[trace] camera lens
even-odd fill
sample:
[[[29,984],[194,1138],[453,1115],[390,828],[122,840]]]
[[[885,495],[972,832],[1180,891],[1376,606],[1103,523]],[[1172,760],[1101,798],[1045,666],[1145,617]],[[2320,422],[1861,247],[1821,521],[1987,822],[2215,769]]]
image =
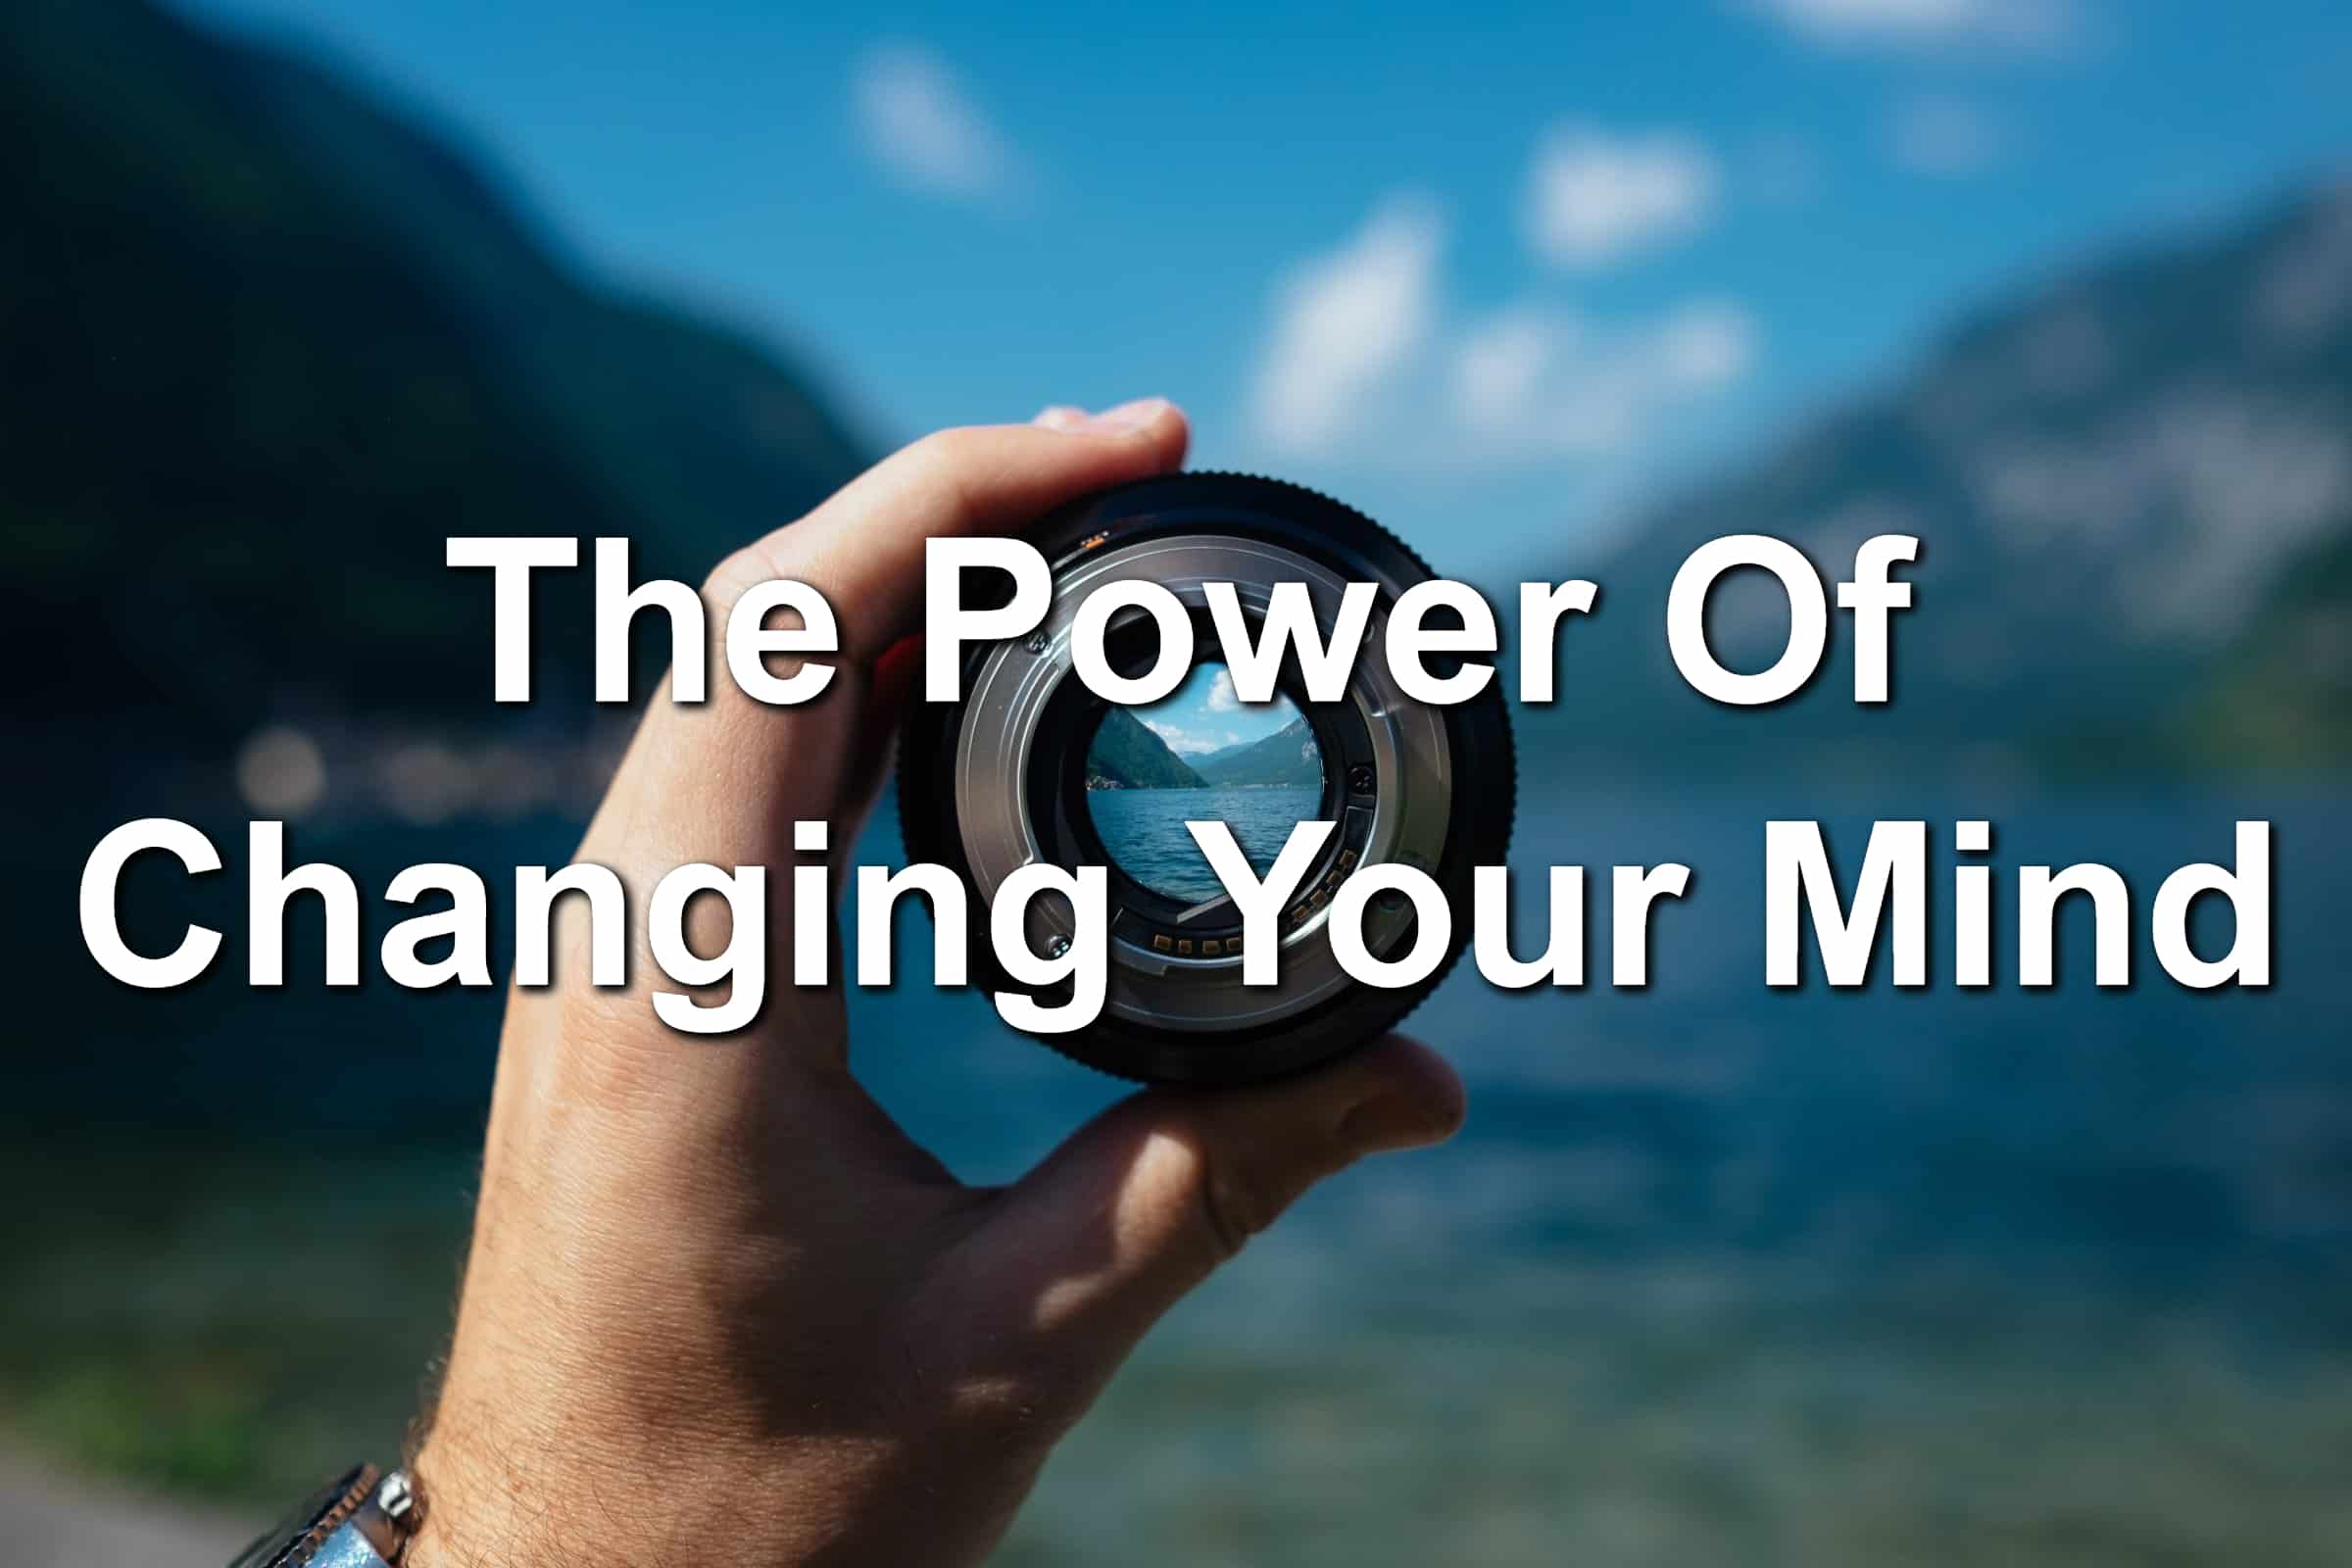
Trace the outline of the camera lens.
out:
[[[1399,594],[1433,573],[1373,521],[1322,495],[1275,480],[1217,473],[1171,475],[1103,491],[1053,515],[1029,535],[1053,567],[1053,601],[1033,634],[965,650],[961,703],[921,704],[907,727],[899,776],[907,854],[955,869],[977,908],[1022,864],[1106,867],[1109,978],[1102,1013],[1083,1031],[1040,1037],[1075,1059],[1119,1076],[1155,1081],[1237,1084],[1304,1069],[1370,1040],[1403,1016],[1443,978],[1467,939],[1472,868],[1503,858],[1516,782],[1499,680],[1467,702],[1441,707],[1416,702],[1396,685],[1382,652],[1385,617]],[[1348,875],[1385,861],[1426,871],[1458,912],[1443,961],[1418,985],[1393,989],[1362,984],[1339,966],[1330,939],[1330,899]],[[1074,671],[1071,634],[1081,602],[1096,589],[1140,579],[1165,587],[1192,617],[1195,663],[1173,694],[1147,707],[1119,707],[1091,692]],[[1348,583],[1376,586],[1370,626],[1336,701],[1313,700],[1294,650],[1284,657],[1271,702],[1243,703],[1225,661],[1204,585],[1230,582],[1254,645],[1279,583],[1302,583],[1321,641],[1330,639]],[[1261,878],[1300,820],[1335,824],[1280,920],[1278,982],[1244,986],[1242,919],[1184,824],[1220,819]],[[1131,677],[1155,667],[1161,655],[1158,621],[1139,611],[1109,620],[1102,651],[1112,670]],[[1363,909],[1364,946],[1380,957],[1411,949],[1416,925],[1409,900],[1384,897]],[[1045,898],[1032,908],[1033,947],[1044,953],[1068,936],[1066,906]],[[990,990],[1024,990],[997,969],[979,919],[968,962],[974,979]]]
[[[1327,779],[1312,728],[1294,703],[1279,695],[1265,704],[1243,704],[1236,694],[1231,671],[1219,661],[1197,663],[1182,688],[1166,700],[1143,709],[1110,708],[1100,719],[1087,753],[1086,804],[1092,826],[1112,866],[1148,890],[1192,905],[1214,899],[1224,890],[1184,823],[1205,817],[1224,821],[1254,872],[1263,877],[1299,821],[1317,818]]]

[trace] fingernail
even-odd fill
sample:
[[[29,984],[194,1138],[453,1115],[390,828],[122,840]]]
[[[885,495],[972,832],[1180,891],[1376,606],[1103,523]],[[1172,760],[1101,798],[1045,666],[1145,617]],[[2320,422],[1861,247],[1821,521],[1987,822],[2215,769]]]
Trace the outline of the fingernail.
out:
[[[1418,1095],[1393,1090],[1374,1097],[1350,1108],[1343,1118],[1340,1130],[1342,1140],[1348,1149],[1367,1153],[1423,1147],[1445,1141],[1459,1123],[1458,1102],[1434,1102]]]
[[[1123,403],[1093,416],[1089,422],[1092,429],[1106,433],[1119,433],[1141,429],[1150,425],[1173,407],[1165,397],[1151,397]]]
[[[1087,429],[1091,418],[1084,410],[1073,406],[1054,405],[1043,410],[1032,419],[1034,424],[1047,428],[1066,432]]]

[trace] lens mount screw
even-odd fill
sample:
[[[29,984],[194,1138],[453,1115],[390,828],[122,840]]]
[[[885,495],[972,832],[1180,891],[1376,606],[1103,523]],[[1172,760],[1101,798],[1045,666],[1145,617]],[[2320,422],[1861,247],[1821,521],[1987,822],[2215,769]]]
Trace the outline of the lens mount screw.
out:
[[[1024,645],[1027,652],[1034,656],[1043,656],[1051,646],[1051,641],[1046,632],[1039,630],[1030,635]]]
[[[1071,942],[1068,936],[1056,934],[1048,943],[1047,956],[1051,958],[1059,958],[1067,955],[1071,947]]]
[[[1357,763],[1350,768],[1348,775],[1348,788],[1353,794],[1366,795],[1373,793],[1376,780],[1375,771],[1369,763]]]

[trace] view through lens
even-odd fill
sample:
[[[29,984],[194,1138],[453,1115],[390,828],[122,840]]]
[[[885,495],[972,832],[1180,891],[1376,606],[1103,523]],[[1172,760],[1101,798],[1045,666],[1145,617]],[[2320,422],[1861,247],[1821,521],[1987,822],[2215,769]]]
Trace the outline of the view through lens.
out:
[[[1263,876],[1298,822],[1317,813],[1325,779],[1320,752],[1304,715],[1285,697],[1254,705],[1239,701],[1226,665],[1204,662],[1172,696],[1147,708],[1110,708],[1095,733],[1087,757],[1087,801],[1094,826],[1112,859],[1134,880],[1170,898],[1197,904],[1223,891],[1184,823],[1215,818],[1228,824],[1254,870]]]

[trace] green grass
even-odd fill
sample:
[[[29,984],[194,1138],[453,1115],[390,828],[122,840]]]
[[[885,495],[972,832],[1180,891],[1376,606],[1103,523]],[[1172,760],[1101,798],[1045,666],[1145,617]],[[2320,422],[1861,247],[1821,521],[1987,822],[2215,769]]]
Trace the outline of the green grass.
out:
[[[456,1156],[359,1158],[165,1150],[92,1152],[13,1149],[0,1161],[13,1201],[0,1220],[11,1284],[0,1301],[0,1419],[27,1446],[77,1468],[217,1500],[278,1502],[356,1457],[395,1454],[445,1333],[466,1226],[468,1160]]]

